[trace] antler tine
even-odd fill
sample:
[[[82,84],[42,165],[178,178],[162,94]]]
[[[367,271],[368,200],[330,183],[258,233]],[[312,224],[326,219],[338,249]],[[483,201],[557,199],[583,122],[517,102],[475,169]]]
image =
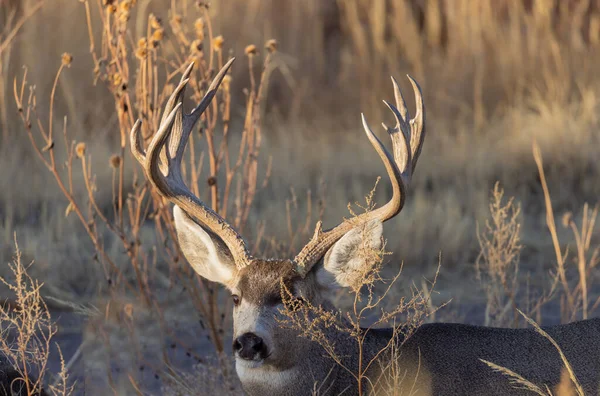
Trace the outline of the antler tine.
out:
[[[394,94],[396,105],[400,112],[402,120],[406,120],[410,118],[407,106],[398,84],[397,80],[391,75],[391,78],[394,90]]]
[[[135,123],[130,134],[130,142],[132,153],[139,163],[144,163],[146,155],[145,151],[143,148],[142,137],[140,131],[141,126],[142,122],[139,118]]]
[[[229,249],[236,264],[240,267],[247,265],[252,259],[241,236],[219,215],[194,195],[185,184],[181,172],[181,163],[185,147],[190,134],[195,124],[210,103],[234,59],[232,59],[218,72],[199,105],[188,115],[183,113],[182,99],[185,87],[189,80],[193,64],[189,66],[183,74],[181,81],[167,101],[159,129],[154,136],[145,154],[142,145],[142,140],[140,132],[141,120],[137,121],[131,131],[131,148],[135,157],[143,166],[148,179],[163,197],[177,205],[187,213],[222,239]]]
[[[425,107],[423,102],[421,86],[409,75],[407,76],[411,83],[415,95],[416,109],[415,117],[410,121],[411,131],[411,137],[410,144],[412,151],[412,171],[414,172],[418,158],[420,155],[425,135]]]
[[[175,124],[178,126],[171,136],[168,147],[171,158],[177,159],[181,159],[191,132],[200,117],[211,102],[217,91],[223,79],[236,58],[233,58],[228,61],[214,78],[201,101],[190,114],[183,114],[183,108],[177,116],[181,121],[177,120]],[[192,62],[186,69],[182,75],[180,82],[168,100],[162,117],[161,124],[165,121],[166,117],[177,103],[181,102],[184,96],[188,81],[189,82],[194,63]],[[164,149],[161,154],[161,162],[165,164],[167,160]]]
[[[361,115],[365,133],[384,164],[392,185],[393,193],[391,200],[378,209],[360,215],[350,220],[346,220],[329,231],[322,232],[320,221],[312,238],[294,259],[297,272],[304,276],[315,263],[319,261],[331,246],[350,230],[375,219],[384,222],[397,215],[403,207],[405,202],[406,191],[420,153],[424,137],[424,129],[425,113],[420,86],[409,76],[415,92],[415,99],[417,103],[417,113],[414,119],[409,120],[409,113],[396,80],[392,78],[396,103],[396,106],[384,101],[393,113],[396,119],[396,126],[392,129],[383,124],[392,141],[394,156],[393,158],[369,127],[365,117]]]
[[[394,158],[405,183],[409,182],[412,165],[411,157],[412,153],[409,143],[411,140],[411,132],[410,125],[406,122],[401,113],[394,105],[384,100],[383,101],[392,112],[396,119],[396,126],[392,128],[387,127],[384,122],[382,124],[390,136],[393,146]],[[404,108],[406,116],[408,116],[408,112],[406,108]]]

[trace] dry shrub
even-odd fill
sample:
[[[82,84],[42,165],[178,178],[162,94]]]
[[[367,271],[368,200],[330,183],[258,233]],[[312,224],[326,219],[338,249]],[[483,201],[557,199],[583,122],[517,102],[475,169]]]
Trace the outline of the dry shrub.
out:
[[[520,240],[520,205],[514,203],[514,198],[509,198],[507,202],[503,201],[504,192],[497,182],[494,187],[490,201],[490,219],[486,221],[484,232],[478,229],[477,233],[480,246],[480,253],[475,264],[477,277],[484,285],[487,301],[484,324],[488,326],[498,326],[511,323],[506,318],[511,309],[515,315],[511,325],[518,327],[516,308],[517,304],[518,282],[520,253],[522,248]]]
[[[437,272],[427,292],[412,288],[409,296],[390,301],[391,293],[401,275],[402,267],[392,279],[382,278],[382,266],[387,253],[383,242],[381,249],[372,247],[368,232],[369,223],[358,225],[362,230],[361,244],[357,252],[365,264],[356,273],[349,276],[354,282],[349,289],[351,304],[349,311],[331,310],[296,297],[282,281],[281,286],[281,295],[284,306],[282,319],[278,319],[282,325],[295,330],[303,337],[319,344],[324,350],[327,356],[355,379],[359,395],[368,394],[374,391],[383,392],[399,388],[404,378],[404,374],[400,369],[398,362],[401,358],[400,347],[432,313],[430,300],[437,278]],[[365,340],[373,329],[387,326],[392,328],[393,334],[388,343],[371,357],[365,355]],[[336,343],[338,337],[353,340],[356,346],[357,366],[351,364],[348,356],[341,354]],[[375,206],[373,199],[375,188],[366,198],[366,205],[356,205],[364,211],[372,211]],[[347,221],[352,222],[357,215],[356,211],[348,204],[351,216]],[[320,384],[315,384],[315,394],[321,393]]]
[[[30,276],[27,271],[32,264],[26,265],[22,264],[22,256],[15,236],[15,254],[13,262],[8,264],[9,269],[15,279],[7,279],[0,277],[0,281],[4,284],[14,297],[4,302],[0,307],[0,351],[3,380],[10,380],[0,386],[10,387],[10,391],[4,388],[5,393],[24,395],[28,396],[41,394],[68,395],[72,393],[74,387],[69,382],[67,368],[60,347],[56,343],[56,353],[60,356],[61,369],[52,382],[48,382],[48,364],[52,346],[52,340],[58,330],[51,318],[50,312],[41,294],[42,284]],[[14,371],[19,375],[10,374]]]
[[[206,5],[200,2],[194,7],[196,16],[194,23],[190,23],[191,11],[185,18],[175,3],[167,20],[162,20],[153,14],[148,15],[145,29],[138,32],[131,21],[137,1],[123,0],[115,2],[82,2],[87,18],[91,57],[94,63],[94,82],[103,85],[113,98],[118,124],[118,149],[104,161],[112,173],[112,182],[106,186],[98,182],[92,168],[92,151],[87,143],[71,140],[67,117],[63,118],[62,131],[57,132],[54,108],[61,76],[75,61],[69,53],[63,54],[48,102],[47,119],[39,106],[35,87],[28,84],[26,71],[20,82],[14,81],[14,97],[28,137],[37,156],[49,171],[65,198],[65,217],[75,216],[94,249],[94,260],[104,277],[99,304],[105,315],[95,319],[93,329],[109,350],[119,354],[124,351],[111,346],[111,333],[123,329],[135,346],[138,339],[137,326],[152,317],[162,339],[170,339],[173,345],[189,351],[189,347],[179,336],[168,311],[183,296],[173,285],[182,285],[189,309],[199,316],[200,331],[208,337],[217,356],[223,355],[230,318],[230,306],[221,302],[221,289],[195,275],[179,250],[170,207],[147,182],[132,158],[128,147],[129,135],[136,118],[142,121],[141,133],[145,142],[151,141],[159,126],[163,107],[181,73],[193,61],[196,70],[192,75],[188,86],[192,100],[199,102],[216,70],[221,68],[228,57],[225,39],[215,33]],[[250,87],[245,90],[245,113],[243,123],[232,124],[231,89],[233,74],[227,75],[211,105],[207,108],[190,139],[188,154],[184,163],[184,175],[191,190],[240,231],[245,230],[257,190],[267,185],[270,169],[267,161],[259,165],[262,137],[262,105],[267,93],[268,79],[274,68],[271,60],[278,58],[276,42],[270,39],[262,56],[255,46],[249,46],[245,54]],[[137,347],[130,351],[137,366],[148,365],[158,374],[164,367],[151,363]],[[218,358],[222,375],[231,375],[228,362]],[[135,376],[130,368],[130,385],[137,391],[142,388]],[[165,365],[170,368],[167,345],[160,345]],[[115,390],[108,363],[108,386]],[[110,205],[102,204],[101,196],[111,196]],[[77,186],[76,173],[81,174],[81,185]],[[206,147],[200,152],[194,147],[201,144]],[[96,24],[103,26],[100,31],[93,29]],[[260,238],[253,250],[259,249]],[[77,194],[83,186],[85,194]]]

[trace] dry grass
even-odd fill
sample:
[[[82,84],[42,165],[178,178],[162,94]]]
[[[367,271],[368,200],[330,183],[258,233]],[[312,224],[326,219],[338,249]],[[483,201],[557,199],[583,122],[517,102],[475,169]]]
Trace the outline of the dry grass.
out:
[[[599,85],[600,11],[595,2],[546,0],[532,2],[455,0],[452,7],[441,1],[328,0],[235,0],[213,3],[208,11],[191,0],[164,2],[118,0],[112,16],[99,0],[9,1],[0,2],[0,163],[5,172],[0,181],[0,261],[8,262],[14,230],[18,232],[25,257],[36,257],[33,277],[43,280],[56,308],[74,310],[54,301],[77,301],[87,325],[72,330],[86,340],[64,356],[68,361],[78,350],[82,367],[77,378],[94,378],[81,386],[115,393],[136,391],[140,386],[156,389],[154,377],[171,367],[190,367],[194,350],[209,348],[216,353],[227,349],[230,311],[218,289],[192,277],[177,248],[167,207],[144,187],[139,169],[132,162],[125,138],[135,118],[143,118],[146,138],[154,133],[169,86],[192,58],[199,70],[188,96],[196,102],[212,72],[232,54],[238,57],[227,91],[221,92],[187,162],[188,175],[199,194],[238,224],[258,251],[287,256],[302,244],[316,219],[335,224],[346,214],[346,203],[362,197],[382,170],[360,130],[359,111],[369,115],[383,110],[377,100],[390,93],[388,76],[409,73],[421,83],[428,112],[427,143],[402,216],[385,227],[395,262],[406,262],[400,285],[436,272],[440,250],[444,258],[435,305],[452,297],[452,304],[437,315],[474,322],[484,322],[483,307],[488,305],[489,323],[515,324],[515,306],[550,323],[596,315],[600,297],[593,287],[598,260],[595,204],[600,193]],[[522,209],[518,218],[496,199],[497,216],[507,209],[506,223],[495,223],[477,238],[476,224],[484,224],[489,212],[488,193],[497,181]],[[480,254],[484,294],[477,292],[473,265]],[[242,136],[255,138],[237,166]],[[25,124],[12,100],[14,78]],[[275,54],[261,45],[271,38],[278,39]],[[86,142],[85,155],[78,156],[74,142]],[[565,219],[566,228],[558,227],[546,214]],[[374,202],[383,202],[389,192],[383,185]],[[533,138],[539,145],[535,160],[530,151]],[[227,376],[228,364],[216,368]],[[67,52],[73,55],[72,62],[60,55]],[[227,129],[228,146],[221,146]],[[205,186],[213,176],[218,183]]]

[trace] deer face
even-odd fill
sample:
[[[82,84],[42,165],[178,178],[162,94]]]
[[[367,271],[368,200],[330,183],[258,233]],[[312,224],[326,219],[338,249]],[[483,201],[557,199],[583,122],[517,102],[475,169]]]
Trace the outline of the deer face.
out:
[[[267,261],[257,261],[239,271],[236,284],[231,290],[234,307],[233,312],[233,349],[237,367],[252,368],[260,367],[263,363],[281,370],[288,369],[293,363],[290,358],[290,349],[296,349],[297,344],[289,341],[291,336],[294,341],[297,334],[281,325],[283,306],[281,294],[281,283],[297,297],[309,299],[314,299],[315,290],[314,283],[303,279],[296,273],[290,261],[284,260],[271,260]],[[293,354],[302,352],[297,350]]]
[[[360,274],[359,268],[364,264],[358,250],[366,242],[372,249],[379,249],[381,245],[382,222],[372,221],[365,227],[351,230],[331,247],[323,259],[304,274],[300,273],[291,260],[265,260],[255,259],[242,269],[237,267],[223,242],[211,232],[206,230],[176,206],[173,211],[180,245],[189,262],[201,276],[224,285],[232,292],[234,329],[232,347],[238,371],[256,369],[264,366],[279,371],[292,369],[308,347],[308,341],[299,339],[295,331],[288,328],[280,322],[283,318],[282,285],[296,297],[317,306],[325,303],[324,292],[329,289],[348,286],[354,282],[353,274]]]

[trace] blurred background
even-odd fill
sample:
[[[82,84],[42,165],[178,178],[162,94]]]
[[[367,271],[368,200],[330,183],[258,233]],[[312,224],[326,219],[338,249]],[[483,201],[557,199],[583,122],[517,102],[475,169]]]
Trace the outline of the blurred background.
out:
[[[520,299],[529,302],[552,294],[558,252],[576,251],[577,235],[571,225],[587,229],[585,256],[590,311],[600,290],[593,287],[598,240],[592,215],[600,193],[600,72],[600,2],[593,0],[216,0],[210,2],[186,0],[0,0],[0,259],[3,264],[12,260],[15,233],[26,262],[36,259],[28,271],[41,282],[59,326],[58,338],[68,361],[71,357],[81,386],[131,394],[142,381],[147,392],[163,389],[165,381],[184,382],[164,374],[165,367],[202,366],[203,373],[220,384],[227,382],[226,364],[208,364],[213,350],[227,350],[230,306],[225,293],[206,285],[218,310],[208,314],[187,297],[168,262],[178,263],[176,249],[155,234],[159,222],[138,220],[135,238],[121,238],[135,227],[119,221],[116,199],[145,198],[139,189],[143,179],[123,137],[134,119],[157,120],[170,84],[178,81],[183,65],[194,59],[199,66],[198,93],[223,59],[237,57],[223,103],[230,103],[230,116],[219,116],[213,130],[218,146],[224,125],[230,126],[229,147],[236,156],[252,123],[260,151],[254,170],[256,190],[242,218],[244,236],[263,254],[289,256],[308,239],[319,216],[329,228],[349,215],[347,203],[362,202],[380,175],[375,201],[383,204],[392,193],[381,162],[365,137],[360,121],[361,111],[384,143],[390,142],[379,122],[393,123],[393,116],[380,100],[393,100],[391,75],[398,79],[411,113],[415,109],[408,73],[422,86],[427,115],[425,144],[403,213],[385,225],[390,272],[403,265],[402,285],[419,287],[441,267],[432,299],[434,307],[451,299],[436,319],[485,323],[490,291],[478,270],[494,184],[504,189],[504,202],[514,197],[519,244],[513,277]],[[196,143],[197,191],[208,201],[212,176],[221,183],[227,172],[212,173],[205,132]],[[532,149],[534,140],[539,146],[556,224],[554,241],[547,225],[548,208]],[[81,209],[82,221],[38,156],[56,153],[56,171]],[[545,324],[564,320],[559,297],[548,297],[549,306],[534,313]],[[88,174],[79,165],[68,167],[70,142],[85,142]],[[47,148],[48,141],[37,130],[28,135],[28,122],[36,129],[38,117],[46,134],[53,127],[57,145]],[[581,274],[581,256],[573,252],[564,260],[570,271]],[[107,217],[107,225],[87,228],[81,223],[100,220],[97,211]],[[139,267],[153,275],[140,275],[131,257],[147,257]],[[119,240],[139,242],[140,251],[134,254]],[[217,319],[214,331],[205,328],[206,314]],[[247,190],[248,173],[241,173],[238,190]],[[36,92],[35,110],[28,115],[30,92]],[[111,276],[111,265],[123,272],[122,278]],[[85,181],[93,181],[93,205]],[[129,284],[150,290],[136,295]],[[152,103],[144,105],[140,93],[148,93]],[[188,109],[199,97],[189,93]],[[116,195],[115,182],[123,187]]]

